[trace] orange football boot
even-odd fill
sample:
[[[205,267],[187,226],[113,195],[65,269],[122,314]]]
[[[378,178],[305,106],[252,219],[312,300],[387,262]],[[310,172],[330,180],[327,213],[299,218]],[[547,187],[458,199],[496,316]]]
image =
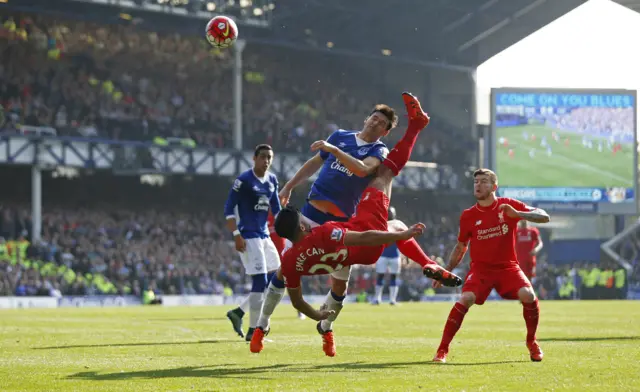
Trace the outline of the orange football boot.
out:
[[[436,264],[430,265],[423,267],[423,272],[424,276],[437,281],[441,282],[444,286],[451,287],[457,287],[463,284],[463,280],[459,277]]]
[[[403,92],[402,95],[409,119],[410,123],[412,123],[417,127],[421,129],[425,127],[429,124],[430,119],[428,115],[422,110],[419,100],[415,96],[408,92]]]
[[[259,353],[263,350],[264,346],[264,337],[270,332],[268,328],[266,332],[262,327],[257,327],[254,331],[250,343],[250,351],[253,353]]]
[[[323,344],[323,350],[326,355],[333,358],[336,354],[336,347],[334,339],[332,330],[323,331],[321,327],[321,322],[317,322],[317,329],[318,333],[322,336]]]

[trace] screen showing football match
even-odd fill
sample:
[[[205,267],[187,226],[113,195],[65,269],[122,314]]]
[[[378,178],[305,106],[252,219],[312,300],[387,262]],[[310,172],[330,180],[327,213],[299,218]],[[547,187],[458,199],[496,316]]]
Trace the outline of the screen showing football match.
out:
[[[624,214],[632,214],[636,212],[635,196],[636,192],[636,92],[632,91],[573,90],[569,91],[553,90],[496,89],[492,91],[493,141],[492,165],[499,177],[499,195],[507,197],[513,197],[550,210],[558,210]]]

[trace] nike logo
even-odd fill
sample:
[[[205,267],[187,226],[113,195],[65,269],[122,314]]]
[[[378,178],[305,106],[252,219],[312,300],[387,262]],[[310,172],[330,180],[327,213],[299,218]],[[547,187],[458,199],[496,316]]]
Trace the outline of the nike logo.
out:
[[[229,34],[230,28],[230,26],[227,22],[226,25],[226,29],[223,33],[223,34],[226,38]]]

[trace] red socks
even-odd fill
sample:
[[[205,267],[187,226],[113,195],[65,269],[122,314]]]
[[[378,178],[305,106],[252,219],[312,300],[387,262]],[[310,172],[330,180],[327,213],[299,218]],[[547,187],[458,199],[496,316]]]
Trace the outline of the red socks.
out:
[[[438,351],[444,350],[442,351],[448,352],[449,346],[455,335],[459,329],[466,314],[468,310],[465,306],[457,302],[453,307],[446,322],[441,342]]]
[[[427,265],[439,265],[427,256],[423,251],[415,239],[411,238],[412,239],[401,241],[397,241],[396,243],[399,251],[409,259],[414,261],[424,268]]]
[[[539,321],[539,303],[537,297],[534,302],[526,304],[524,303],[522,304],[523,308],[523,316],[526,324],[527,332],[527,339],[526,337],[527,344],[536,340],[536,333]]]
[[[418,128],[410,123],[403,137],[394,147],[390,152],[383,163],[386,167],[390,168],[396,177],[409,160],[410,156],[418,135],[423,128]]]
[[[455,335],[459,329],[468,310],[465,306],[459,303],[456,303],[451,310],[448,318],[446,322],[441,342],[438,351],[444,350],[443,351],[448,352],[449,346]],[[523,314],[527,329],[527,335],[526,342],[530,343],[536,340],[536,332],[539,320],[539,304],[537,298],[533,303],[525,304],[523,302]]]

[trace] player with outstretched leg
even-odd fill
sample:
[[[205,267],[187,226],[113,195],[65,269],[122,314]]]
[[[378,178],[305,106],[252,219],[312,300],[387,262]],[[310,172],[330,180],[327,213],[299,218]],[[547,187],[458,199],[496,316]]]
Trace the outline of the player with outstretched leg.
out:
[[[323,350],[327,356],[336,356],[332,325],[343,307],[345,292],[336,292],[335,279],[332,279],[332,289],[321,309],[317,310],[303,300],[300,284],[300,276],[309,275],[331,274],[346,269],[355,264],[372,265],[378,260],[387,244],[396,243],[403,253],[422,266],[424,275],[449,286],[461,285],[461,279],[442,268],[422,251],[413,237],[422,233],[424,225],[418,224],[409,228],[400,221],[387,221],[393,178],[397,176],[408,160],[419,133],[429,122],[428,116],[423,112],[417,99],[409,93],[402,93],[409,117],[409,126],[405,134],[389,154],[363,193],[355,215],[347,223],[329,222],[315,228],[305,223],[298,211],[290,206],[286,208],[277,216],[275,226],[277,234],[292,241],[293,246],[284,253],[281,267],[275,276],[283,279],[294,307],[314,320],[318,320],[317,329],[323,339]],[[264,337],[269,331],[269,317],[276,305],[267,300],[249,349],[255,353],[262,351]],[[332,152],[336,148],[325,141],[320,141],[322,150]]]

